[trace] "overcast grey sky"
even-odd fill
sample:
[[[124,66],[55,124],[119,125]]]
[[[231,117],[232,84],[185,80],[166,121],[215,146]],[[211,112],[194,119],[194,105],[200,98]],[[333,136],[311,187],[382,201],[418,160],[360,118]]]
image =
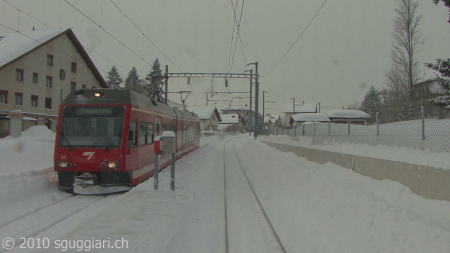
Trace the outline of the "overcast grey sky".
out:
[[[0,24],[22,31],[49,28],[32,18],[36,18],[52,28],[72,28],[104,77],[114,64],[124,79],[132,67],[136,67],[141,78],[147,75],[154,60],[158,58],[162,66],[169,65],[169,72],[225,72],[240,73],[249,68],[245,64],[258,61],[260,77],[260,90],[268,91],[265,101],[277,101],[266,105],[266,112],[280,114],[284,103],[289,103],[294,96],[297,102],[321,103],[323,111],[335,109],[362,101],[371,84],[378,89],[384,87],[385,73],[391,65],[389,56],[392,46],[393,21],[396,17],[394,9],[399,5],[393,0],[362,1],[358,0],[328,0],[309,26],[291,49],[291,47],[326,0],[237,0],[197,0],[96,0],[6,0],[20,10],[0,0]],[[430,0],[416,0],[421,4],[418,11],[423,17],[420,30],[425,40],[417,59],[422,62],[432,62],[437,58],[450,58],[450,26],[447,22],[448,10],[442,3],[437,6]],[[189,87],[185,79],[172,79],[168,86],[170,91],[189,90],[193,92],[186,101],[188,105],[205,106],[205,92],[211,90],[211,78],[199,79],[193,78]],[[224,88],[224,80],[214,78],[213,91],[249,91],[249,80],[230,79],[229,88]],[[240,26],[240,37],[234,53],[236,34],[232,2],[236,5],[237,20],[242,15]],[[213,99],[222,100],[231,99],[233,95],[215,95]],[[249,103],[247,99],[233,99],[233,105]],[[122,45],[101,29],[98,25],[110,33],[130,49]],[[217,108],[228,107],[228,102],[217,102]],[[121,11],[126,14],[145,35],[139,32]],[[179,95],[170,95],[171,99],[179,102]],[[0,32],[12,32],[6,28],[0,26]],[[248,97],[248,93],[234,96]],[[286,54],[281,62],[274,66]]]

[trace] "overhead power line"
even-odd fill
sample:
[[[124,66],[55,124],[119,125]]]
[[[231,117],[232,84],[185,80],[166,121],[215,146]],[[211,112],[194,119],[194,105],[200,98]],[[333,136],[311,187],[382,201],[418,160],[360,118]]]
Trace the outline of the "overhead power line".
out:
[[[279,63],[283,60],[290,51],[302,36],[305,32],[316,17],[328,0],[325,0],[321,6],[312,18],[307,25],[303,30],[298,37],[291,46],[281,58],[265,75],[260,78],[262,79],[268,75],[269,75],[270,72],[277,67]]]
[[[242,17],[244,6],[245,0],[242,1],[240,16],[238,21],[237,18],[236,14],[237,8],[237,4],[238,0],[236,0],[236,8],[232,1],[234,0],[231,0],[234,18],[233,23],[232,39],[231,42],[229,59],[228,68],[229,72],[231,73],[232,71],[236,49],[238,38],[240,43],[242,52],[244,59],[245,65],[247,65],[247,62],[242,43],[242,40],[240,34],[240,28]],[[234,40],[234,29],[236,26],[236,40]],[[234,43],[234,49],[233,46],[233,41]]]
[[[183,72],[166,54],[160,49],[158,47],[154,42],[149,39],[147,35],[143,32],[142,31],[127,15],[121,10],[113,0],[111,0],[111,1],[116,8],[130,21],[133,25],[148,41],[162,54],[179,70],[182,72]]]
[[[81,14],[91,21],[93,23],[96,25],[111,37],[123,46],[140,59],[144,62],[150,66],[153,66],[148,62],[144,59],[144,58],[140,56],[130,48],[123,43],[123,42],[118,39],[108,31],[101,26],[88,16],[80,10],[77,8],[67,0],[64,1]]]

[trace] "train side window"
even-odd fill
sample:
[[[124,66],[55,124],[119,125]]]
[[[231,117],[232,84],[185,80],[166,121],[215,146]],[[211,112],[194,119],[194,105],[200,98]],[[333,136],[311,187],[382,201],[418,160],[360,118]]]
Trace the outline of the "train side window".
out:
[[[141,122],[139,125],[139,145],[142,146],[146,145],[148,142],[148,138],[146,128],[146,124],[145,122]]]
[[[153,138],[154,140],[153,131],[153,123],[148,123],[147,126],[147,132],[148,144],[153,144]]]
[[[132,122],[134,121],[130,122],[130,127],[128,137],[128,146],[129,148],[136,147],[137,145],[137,122]]]
[[[156,127],[155,132],[156,136],[160,136],[161,132],[161,121],[160,119],[156,119],[156,122],[155,129]]]

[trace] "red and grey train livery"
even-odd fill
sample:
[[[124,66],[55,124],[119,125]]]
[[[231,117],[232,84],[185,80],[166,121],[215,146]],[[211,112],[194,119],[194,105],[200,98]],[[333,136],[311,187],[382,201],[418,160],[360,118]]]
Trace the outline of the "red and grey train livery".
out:
[[[142,95],[128,90],[102,89],[85,89],[72,91],[60,105],[58,119],[58,125],[56,134],[54,158],[54,168],[58,175],[60,190],[81,194],[99,194],[126,191],[153,175],[154,165],[154,138],[160,135],[165,131],[172,131],[176,133],[176,155],[177,159],[191,152],[199,147],[200,135],[199,119],[196,114],[160,103]],[[170,155],[166,158],[161,154],[160,163],[162,168],[170,164]]]

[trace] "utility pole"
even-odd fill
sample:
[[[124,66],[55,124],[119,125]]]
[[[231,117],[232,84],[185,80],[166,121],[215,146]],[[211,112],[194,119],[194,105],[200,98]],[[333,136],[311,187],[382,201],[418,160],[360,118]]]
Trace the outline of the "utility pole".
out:
[[[253,70],[251,69],[249,70],[250,74],[250,113],[248,123],[250,123],[252,119],[252,83],[253,85],[252,72]],[[251,125],[249,125],[250,129],[249,130],[249,134],[251,137]],[[245,70],[244,72],[246,72]]]
[[[167,106],[168,102],[168,65],[165,65],[165,103]]]
[[[250,63],[246,65],[255,65],[255,130],[254,135],[255,139],[257,139],[258,131],[258,119],[259,95],[259,83],[258,66],[258,62],[253,62],[255,63]]]
[[[295,98],[296,97],[292,98],[293,102],[293,112],[295,115]]]
[[[263,120],[264,122],[265,112],[265,105],[264,107],[265,103],[265,93],[268,91],[263,91]]]

